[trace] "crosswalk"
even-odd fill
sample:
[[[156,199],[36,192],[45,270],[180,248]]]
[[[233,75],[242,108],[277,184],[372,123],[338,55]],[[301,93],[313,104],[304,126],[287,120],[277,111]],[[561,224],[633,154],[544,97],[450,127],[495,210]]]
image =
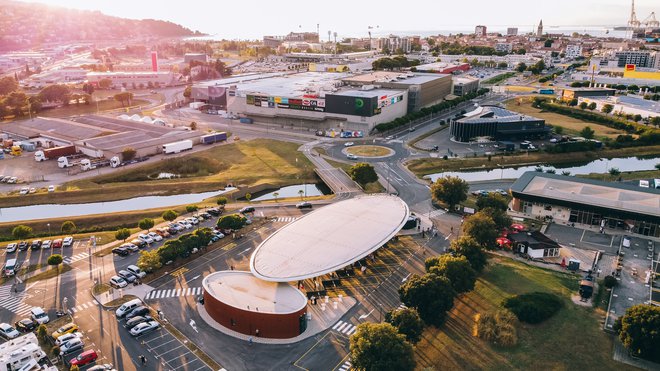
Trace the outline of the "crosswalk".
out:
[[[340,320],[332,327],[332,329],[349,336],[353,334],[357,330],[357,326],[351,324],[347,322]]]
[[[296,220],[300,217],[294,217],[288,216],[290,217],[276,217],[275,221],[278,222],[291,222]]]
[[[82,252],[84,253],[79,253],[79,254],[68,257],[64,257],[63,259],[63,263],[71,265],[70,264],[80,260],[85,259],[91,255],[87,252]]]
[[[3,298],[0,301],[0,307],[1,307],[20,316],[25,315],[29,313],[32,306],[22,303],[27,294],[23,292],[15,293],[12,290],[12,285],[5,285],[0,287],[0,298]]]
[[[338,371],[349,371],[351,368],[351,364],[350,360],[346,360],[338,369]]]
[[[71,308],[67,310],[72,314],[79,312],[83,310],[91,308],[96,308],[98,304],[94,301],[89,301],[87,302]]]
[[[447,211],[442,209],[437,209],[439,210],[435,210],[429,213],[429,218],[437,217],[442,215],[446,213],[447,213]]]
[[[202,294],[202,287],[187,287],[189,288],[177,289],[171,289],[153,290],[145,296],[145,300],[171,298],[185,296],[198,295]]]

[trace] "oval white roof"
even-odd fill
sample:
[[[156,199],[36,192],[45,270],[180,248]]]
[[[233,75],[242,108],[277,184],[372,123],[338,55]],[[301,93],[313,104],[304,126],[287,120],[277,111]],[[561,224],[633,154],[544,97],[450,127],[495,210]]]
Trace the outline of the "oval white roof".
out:
[[[250,261],[250,269],[255,276],[263,280],[275,282],[288,282],[315,277],[338,270],[365,257],[379,248],[398,233],[407,221],[409,209],[406,203],[398,197],[384,194],[379,194],[354,198],[324,206],[279,229],[260,244],[252,255]]]
[[[219,271],[210,274],[204,278],[202,284],[205,291],[221,302],[241,310],[264,313],[285,314],[297,312],[307,305],[307,299],[303,293],[287,283],[269,282],[260,280],[247,271]]]

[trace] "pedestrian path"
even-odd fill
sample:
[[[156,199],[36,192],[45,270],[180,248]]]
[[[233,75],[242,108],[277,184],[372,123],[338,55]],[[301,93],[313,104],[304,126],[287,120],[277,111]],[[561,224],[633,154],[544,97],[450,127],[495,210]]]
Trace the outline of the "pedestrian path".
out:
[[[349,336],[353,334],[357,329],[357,326],[351,324],[340,320],[332,327],[332,329]]]
[[[87,252],[82,252],[84,253],[79,253],[79,254],[68,257],[64,257],[63,259],[63,263],[71,265],[70,264],[80,260],[85,259],[91,255]]]
[[[350,360],[346,360],[338,369],[338,371],[349,371],[351,368],[351,364]]]
[[[145,300],[170,298],[184,296],[188,296],[201,295],[202,291],[202,287],[187,287],[189,288],[177,289],[170,289],[154,290],[150,292],[145,296]]]
[[[95,301],[89,301],[87,302],[79,305],[75,307],[70,308],[68,311],[72,314],[79,312],[86,309],[93,308],[97,308],[97,302]]]
[[[291,216],[287,217],[276,217],[275,221],[278,222],[291,222],[296,220],[300,217],[294,217]]]
[[[0,298],[3,298],[0,301],[0,307],[5,309],[20,316],[25,315],[29,313],[32,306],[23,303],[23,299],[28,295],[24,292],[16,293],[12,291],[12,285],[8,284],[0,287]]]

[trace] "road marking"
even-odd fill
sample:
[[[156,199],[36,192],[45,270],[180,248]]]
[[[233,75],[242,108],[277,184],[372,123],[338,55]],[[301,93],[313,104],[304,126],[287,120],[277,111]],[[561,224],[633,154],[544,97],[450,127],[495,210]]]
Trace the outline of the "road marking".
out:
[[[188,287],[186,288],[172,289],[152,290],[145,296],[145,300],[172,298],[184,296],[197,295],[202,292],[202,287]]]
[[[359,316],[358,320],[359,319],[361,320],[366,318],[373,312],[374,312],[375,309],[372,309],[371,311],[366,314]]]
[[[75,262],[86,258],[90,256],[91,255],[87,252],[85,252],[70,257],[66,257],[63,259],[63,263],[70,265]]]
[[[351,364],[350,360],[346,360],[338,369],[340,371],[347,371],[351,369]]]
[[[355,332],[357,327],[347,322],[346,322],[339,320],[332,329],[347,335],[351,335]]]
[[[291,217],[289,216],[285,217],[281,217],[279,216],[275,218],[275,222],[286,222],[284,223],[292,222],[298,219],[300,217]]]
[[[15,293],[12,289],[12,285],[8,284],[0,287],[0,298],[4,298],[0,302],[0,307],[5,309],[18,315],[24,315],[30,312],[32,307],[22,302],[28,297],[26,292]]]

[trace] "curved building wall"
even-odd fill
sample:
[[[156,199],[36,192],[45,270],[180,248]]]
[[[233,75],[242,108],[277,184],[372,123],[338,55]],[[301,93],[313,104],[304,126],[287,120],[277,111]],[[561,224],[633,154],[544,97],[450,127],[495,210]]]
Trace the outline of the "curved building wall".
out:
[[[450,125],[450,134],[456,141],[467,142],[476,137],[496,137],[498,124],[497,122],[473,123],[456,121],[452,121]]]
[[[286,314],[262,313],[250,310],[245,310],[237,308],[220,301],[204,289],[204,306],[206,311],[216,322],[229,329],[246,335],[257,336],[257,330],[259,330],[258,336],[269,338],[291,338],[299,335],[305,330],[307,322],[306,317],[307,310],[306,306],[296,312]]]

